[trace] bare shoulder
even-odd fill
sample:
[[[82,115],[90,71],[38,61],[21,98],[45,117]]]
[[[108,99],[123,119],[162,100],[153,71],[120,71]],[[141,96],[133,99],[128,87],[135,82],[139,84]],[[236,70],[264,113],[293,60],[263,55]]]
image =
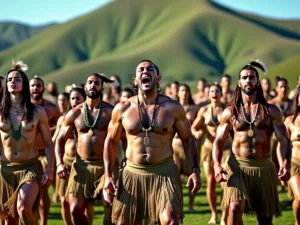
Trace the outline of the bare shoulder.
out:
[[[222,113],[221,120],[222,122],[226,122],[230,121],[230,120],[232,117],[232,106],[229,106],[225,108]]]
[[[107,102],[103,101],[102,102],[102,106],[103,110],[110,112],[112,112],[112,111],[114,107],[113,105]]]
[[[269,104],[276,104],[276,97],[273,98],[268,101]]]
[[[272,119],[281,119],[282,117],[281,111],[279,109],[276,105],[270,103],[266,105],[269,114]]]
[[[74,121],[82,112],[83,104],[84,103],[80,104],[74,108],[70,110],[69,111],[65,116],[64,120],[64,124],[67,125],[68,125],[74,122]]]
[[[287,127],[289,127],[293,120],[293,117],[295,116],[292,115],[287,117],[286,118],[284,122]]]
[[[49,101],[44,99],[43,105],[45,106],[43,107],[52,108],[56,108],[54,109],[58,108],[57,105]]]

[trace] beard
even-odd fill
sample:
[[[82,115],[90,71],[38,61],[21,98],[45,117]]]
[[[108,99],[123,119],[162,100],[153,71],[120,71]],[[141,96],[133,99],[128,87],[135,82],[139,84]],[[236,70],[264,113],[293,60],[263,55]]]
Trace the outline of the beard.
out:
[[[246,95],[250,96],[256,92],[257,90],[257,86],[253,87],[252,86],[251,84],[252,89],[246,89],[241,87],[241,89]]]
[[[31,94],[31,98],[35,100],[36,101],[40,100],[43,96],[43,92],[37,95]]]
[[[92,94],[87,90],[85,90],[86,95],[88,98],[95,99],[101,97],[102,99],[102,92],[100,91],[96,91],[98,90],[93,89],[95,92],[96,93]]]

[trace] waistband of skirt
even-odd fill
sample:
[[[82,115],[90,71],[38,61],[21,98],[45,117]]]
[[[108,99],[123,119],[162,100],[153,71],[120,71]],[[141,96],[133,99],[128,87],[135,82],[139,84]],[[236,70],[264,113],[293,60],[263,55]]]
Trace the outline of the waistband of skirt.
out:
[[[143,173],[159,173],[164,172],[164,170],[175,165],[173,158],[174,157],[170,157],[168,158],[163,160],[156,163],[150,164],[140,164],[127,160],[126,165],[126,169],[132,172]]]
[[[235,154],[231,154],[229,158],[229,162],[232,161],[236,160],[237,162],[240,166],[257,167],[261,167],[266,166],[273,163],[271,156],[271,155],[265,158],[246,158],[234,155]]]
[[[103,166],[104,163],[103,160],[89,160],[81,158],[78,154],[76,154],[75,159],[75,163],[86,165]]]
[[[39,159],[37,158],[31,158],[33,159],[29,159],[21,162],[10,162],[1,160],[0,163],[1,167],[12,168],[16,169],[17,170],[21,169],[25,169],[34,165],[39,164],[41,163]]]

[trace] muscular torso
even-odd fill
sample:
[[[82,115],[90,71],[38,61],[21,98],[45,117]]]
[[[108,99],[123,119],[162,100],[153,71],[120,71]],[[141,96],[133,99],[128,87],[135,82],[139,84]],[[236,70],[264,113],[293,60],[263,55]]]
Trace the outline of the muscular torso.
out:
[[[12,139],[12,129],[11,124],[13,124],[14,130],[18,130],[19,126],[19,122],[21,118],[16,118],[16,116],[12,114],[10,116],[11,120],[6,118],[6,120],[1,118],[0,124],[0,128],[1,138],[3,146],[3,150],[1,153],[1,160],[5,161],[14,162],[20,162],[37,157],[37,152],[35,146],[35,142],[38,131],[38,120],[36,117],[37,112],[38,111],[34,110],[34,115],[32,121],[28,122],[27,123],[24,119],[21,123],[21,136],[19,140]]]
[[[127,140],[127,144],[126,157],[130,160],[142,164],[149,164],[158,162],[165,159],[173,156],[172,140],[175,134],[174,124],[175,122],[174,110],[175,101],[163,95],[159,95],[158,101],[156,106],[154,122],[154,126],[152,130],[148,132],[148,136],[150,139],[150,145],[146,146],[143,142],[143,138],[145,137],[146,133],[142,131],[141,124],[139,117],[137,101],[136,97],[132,98],[128,101],[126,110],[122,113],[122,125],[126,132]],[[147,107],[146,111],[149,113],[141,113],[144,121],[149,117],[151,122],[154,108],[154,104]]]
[[[93,129],[93,136],[89,136],[89,127],[86,126],[84,119],[84,109],[83,104],[79,105],[73,115],[77,118],[74,121],[74,125],[76,129],[78,137],[77,148],[77,154],[82,158],[89,160],[103,160],[103,152],[104,144],[107,133],[108,125],[111,119],[111,114],[113,106],[105,102],[102,103],[100,117],[96,125]],[[92,113],[89,109],[89,111],[92,119],[89,121],[93,123],[96,117],[98,111],[99,110],[95,108]]]
[[[60,115],[59,116],[59,111],[58,107],[54,104],[46,100],[44,100],[42,105],[40,106],[44,108],[44,109],[48,118],[48,123],[52,134],[54,133],[57,121]],[[43,150],[45,147],[45,145],[42,138],[40,134],[38,134],[36,138],[36,146],[37,150]]]
[[[252,128],[254,132],[254,136],[252,138],[248,137],[249,124],[243,119],[241,109],[239,115],[238,120],[234,119],[230,120],[233,128],[234,134],[233,142],[232,146],[232,150],[235,155],[247,158],[264,158],[270,156],[271,152],[270,143],[270,139],[273,132],[272,121],[270,115],[265,115],[263,119],[262,112],[258,109],[257,115],[253,124]],[[250,121],[249,114],[250,108],[245,108],[245,114],[248,121]],[[256,110],[256,105],[251,107],[251,114],[253,116]]]

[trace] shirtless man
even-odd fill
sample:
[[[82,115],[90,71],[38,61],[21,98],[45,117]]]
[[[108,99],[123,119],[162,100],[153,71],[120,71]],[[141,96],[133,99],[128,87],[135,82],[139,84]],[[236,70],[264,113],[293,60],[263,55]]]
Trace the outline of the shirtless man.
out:
[[[259,83],[259,74],[255,67],[259,68],[265,72],[266,70],[262,63],[256,61],[252,61],[240,70],[239,76],[238,85],[235,91],[230,105],[224,110],[213,146],[213,154],[215,178],[217,182],[228,180],[225,187],[222,205],[222,210],[229,210],[228,225],[239,224],[243,224],[242,217],[243,213],[256,213],[259,225],[271,225],[273,216],[280,216],[281,214],[276,184],[277,177],[283,181],[287,181],[290,176],[290,143],[287,137],[286,128],[282,122],[281,113],[277,107],[267,103],[263,96],[263,92]],[[271,152],[270,141],[273,131],[280,142],[284,161],[278,173],[271,158]],[[228,159],[224,168],[220,167],[224,144],[230,132],[233,136],[232,153]]]
[[[65,195],[70,205],[70,211],[73,224],[77,225],[88,225],[93,218],[88,218],[85,214],[85,210],[93,205],[101,196],[103,185],[102,175],[104,174],[103,159],[103,153],[104,143],[107,133],[108,125],[111,119],[111,113],[114,107],[102,100],[102,95],[104,82],[112,82],[111,80],[97,73],[92,73],[87,79],[85,89],[87,97],[86,101],[68,112],[64,120],[64,124],[59,133],[55,145],[57,165],[57,173],[60,178],[69,178],[67,190]],[[65,144],[68,139],[73,137],[73,130],[75,129],[78,135],[77,150],[70,174],[67,167],[64,163],[63,158],[65,151]],[[104,224],[111,224],[111,206],[104,201],[104,207],[105,211]]]
[[[48,118],[48,123],[50,127],[51,133],[52,134],[54,133],[56,128],[56,124],[60,114],[58,107],[52,103],[48,101],[43,99],[43,94],[45,90],[43,81],[40,77],[36,76],[30,80],[29,85],[30,83],[30,88],[31,102],[36,105],[43,107],[45,111]],[[48,187],[45,186],[42,193],[39,210],[40,220],[40,225],[46,225],[48,220],[49,213],[50,207],[50,200],[48,191]],[[36,148],[39,154],[39,159],[42,161],[43,169],[47,168],[48,163],[47,158],[45,152],[45,144],[42,139],[39,133],[36,138]]]
[[[56,189],[56,194],[60,197],[61,203],[61,212],[63,220],[66,225],[72,225],[69,203],[66,198],[65,195],[68,183],[68,179],[62,179],[57,176]],[[75,131],[73,131],[73,136],[66,141],[65,148],[65,153],[63,157],[64,165],[68,167],[69,171],[75,158],[77,147],[77,135]],[[83,88],[74,86],[70,92],[70,98],[69,103],[70,101],[71,108],[75,108],[78,105],[84,102],[86,98],[85,92]],[[63,125],[66,114],[64,114],[58,119],[56,130],[54,135],[52,139],[54,144],[59,133],[60,129]],[[93,217],[93,210],[91,210],[91,214],[87,216]],[[59,100],[60,94],[58,98],[58,104]]]
[[[293,101],[288,99],[288,89],[289,89],[288,85],[288,81],[284,78],[278,76],[277,78],[276,76],[276,88],[277,96],[267,102],[269,103],[277,106],[281,112],[282,116],[282,120],[284,121],[287,116],[292,115],[293,111],[292,110],[293,106],[292,102]],[[279,166],[278,157],[281,157],[280,148],[278,148],[278,141],[275,135],[273,135],[271,140],[272,158],[272,159],[275,164],[277,170],[279,170]],[[282,183],[282,189],[284,189],[285,184]]]
[[[220,85],[222,89],[222,93],[221,102],[226,105],[228,105],[229,104],[232,97],[233,92],[230,88],[231,82],[231,76],[228,74],[224,74],[221,79],[220,84]]]
[[[180,176],[176,165],[173,160],[173,156],[172,141],[176,132],[181,139],[186,154],[191,163],[191,168],[192,172],[188,180],[187,186],[191,187],[191,193],[195,194],[201,186],[195,141],[191,133],[190,124],[180,103],[164,95],[158,94],[158,89],[161,78],[158,67],[154,63],[149,60],[143,60],[137,66],[133,89],[139,94],[131,98],[126,102],[118,104],[114,109],[108,130],[108,134],[105,143],[104,155],[105,175],[104,197],[112,204],[112,196],[117,195],[114,200],[112,217],[113,223],[126,225],[137,224],[142,224],[146,221],[153,223],[158,221],[162,224],[179,224],[183,214],[183,201]],[[123,128],[126,131],[127,143],[126,155],[127,163],[120,176],[118,187],[116,185],[116,181],[112,175],[112,168],[116,159],[117,147]]]
[[[6,224],[13,225],[19,224],[19,218],[24,224],[37,225],[37,214],[40,190],[42,186],[48,186],[53,180],[54,155],[53,151],[50,131],[46,114],[43,108],[35,105],[30,102],[29,81],[23,69],[27,67],[22,62],[18,61],[8,73],[5,79],[4,95],[0,107],[0,132],[3,145],[3,150],[1,154],[0,188],[1,192],[0,199],[0,210],[4,211],[6,218]],[[46,156],[49,163],[43,174],[43,169],[41,163],[38,159],[38,153],[35,147],[35,143],[38,132],[40,133],[45,146]]]

